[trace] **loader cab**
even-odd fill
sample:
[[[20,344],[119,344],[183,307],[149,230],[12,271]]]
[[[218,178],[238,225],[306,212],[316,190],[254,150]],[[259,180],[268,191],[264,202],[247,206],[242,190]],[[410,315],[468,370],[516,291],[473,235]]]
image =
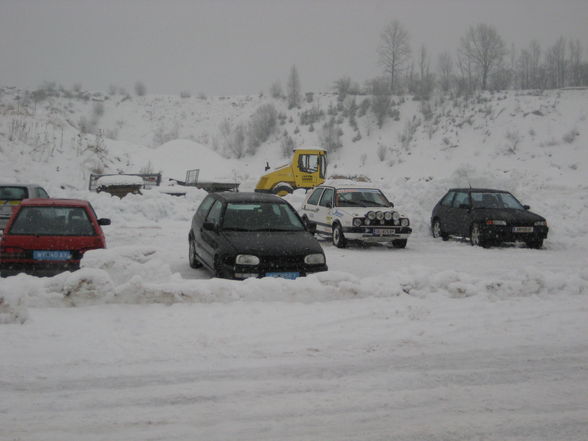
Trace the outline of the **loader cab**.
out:
[[[318,148],[299,148],[294,150],[293,155],[289,163],[275,169],[262,176],[258,182],[255,191],[277,194],[282,196],[292,192],[296,189],[301,188],[309,189],[321,184],[325,181],[327,164],[326,159],[327,152],[323,148],[317,147]]]

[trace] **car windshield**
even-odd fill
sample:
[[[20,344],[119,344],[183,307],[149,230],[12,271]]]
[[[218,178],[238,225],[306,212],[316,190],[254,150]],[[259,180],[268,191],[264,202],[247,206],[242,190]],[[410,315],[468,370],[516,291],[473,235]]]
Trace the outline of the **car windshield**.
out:
[[[28,198],[28,191],[26,187],[16,186],[0,186],[0,200],[20,200]]]
[[[40,235],[63,236],[91,236],[95,235],[94,228],[84,208],[80,207],[65,207],[53,206],[49,207],[31,206],[22,207],[10,230],[9,234],[14,235]]]
[[[229,231],[304,231],[304,226],[298,216],[288,204],[284,203],[260,202],[262,203],[229,203],[226,208],[223,219],[222,230]]]
[[[390,207],[392,205],[382,193],[377,189],[341,189],[336,191],[336,206],[341,207]]]
[[[522,204],[510,193],[496,192],[472,192],[471,196],[472,198],[472,203],[474,208],[485,208],[512,209],[523,210],[524,208]]]

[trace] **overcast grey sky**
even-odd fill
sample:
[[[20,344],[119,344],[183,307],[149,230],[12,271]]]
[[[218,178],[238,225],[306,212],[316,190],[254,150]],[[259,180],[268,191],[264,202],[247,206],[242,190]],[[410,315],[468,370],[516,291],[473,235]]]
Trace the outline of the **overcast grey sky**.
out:
[[[513,42],[520,49],[536,38],[544,48],[553,44],[559,36],[580,40],[584,50],[584,59],[588,58],[588,0],[275,0],[0,0],[0,85],[34,88],[47,79],[69,87],[78,82],[88,89],[105,91],[111,83],[129,88],[139,79],[146,85],[149,93],[179,93],[182,89],[214,95],[247,94],[267,91],[272,82],[278,80],[285,85],[290,65],[297,65],[303,90],[328,90],[336,78],[347,75],[359,83],[380,74],[376,50],[382,29],[393,19],[399,20],[409,32],[412,47],[416,50],[423,43],[433,55],[447,49],[454,53],[467,27],[481,22],[494,25],[510,47]]]

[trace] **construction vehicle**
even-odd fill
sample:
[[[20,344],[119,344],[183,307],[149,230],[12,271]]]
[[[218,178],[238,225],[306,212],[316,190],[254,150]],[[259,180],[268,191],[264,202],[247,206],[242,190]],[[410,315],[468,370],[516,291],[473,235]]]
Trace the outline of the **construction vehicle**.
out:
[[[289,163],[279,167],[261,177],[258,182],[255,189],[256,192],[272,193],[281,196],[291,193],[295,190],[300,188],[309,189],[321,184],[325,181],[326,173],[326,161],[327,153],[325,149],[318,147],[310,148],[296,148]],[[269,164],[266,162],[266,171],[270,169]]]

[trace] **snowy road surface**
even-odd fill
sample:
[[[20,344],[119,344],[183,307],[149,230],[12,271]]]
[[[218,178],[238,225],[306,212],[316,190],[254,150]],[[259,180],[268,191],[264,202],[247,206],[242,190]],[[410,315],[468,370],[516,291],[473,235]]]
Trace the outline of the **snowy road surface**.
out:
[[[330,272],[300,280],[253,280],[242,282],[211,280],[208,273],[187,267],[187,220],[140,224],[135,221],[106,228],[110,249],[87,256],[82,271],[42,280],[24,275],[0,281],[0,293],[25,290],[28,304],[26,322],[0,325],[0,441],[187,440],[427,440],[444,441],[471,440],[586,441],[588,437],[588,283],[586,242],[547,241],[543,251],[506,246],[484,250],[460,241],[439,242],[422,233],[415,234],[404,251],[379,247],[338,249],[323,241]]]

